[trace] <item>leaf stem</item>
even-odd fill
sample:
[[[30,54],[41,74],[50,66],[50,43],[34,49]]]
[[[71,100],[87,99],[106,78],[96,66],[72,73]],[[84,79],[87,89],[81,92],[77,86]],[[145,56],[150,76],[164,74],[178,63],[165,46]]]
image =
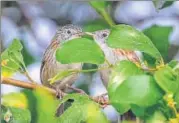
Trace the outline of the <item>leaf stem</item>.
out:
[[[91,72],[101,70],[110,68],[112,66],[106,66],[108,67],[103,67],[95,69],[83,70],[74,70],[74,72],[82,72],[86,73],[87,72]]]
[[[112,19],[108,13],[108,11],[107,13],[105,9],[100,9],[102,10],[97,13],[99,13],[103,16],[106,22],[111,26],[115,25],[114,21]]]
[[[30,81],[33,83],[34,83],[36,82],[32,79],[27,71],[23,72],[23,73],[28,79]]]
[[[112,66],[112,64],[110,64],[110,63],[105,57],[105,62],[109,65],[107,66]]]

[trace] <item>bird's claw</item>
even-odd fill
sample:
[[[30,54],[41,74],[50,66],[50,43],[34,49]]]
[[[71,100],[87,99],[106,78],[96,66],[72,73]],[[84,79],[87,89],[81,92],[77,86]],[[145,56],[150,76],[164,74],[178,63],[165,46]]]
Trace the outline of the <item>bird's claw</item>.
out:
[[[56,98],[58,99],[62,99],[63,95],[61,90],[60,89],[56,89]]]
[[[107,100],[105,96],[108,94],[106,93],[104,94],[103,94],[97,97],[97,102],[100,103],[100,107],[103,108],[104,108],[108,105]]]

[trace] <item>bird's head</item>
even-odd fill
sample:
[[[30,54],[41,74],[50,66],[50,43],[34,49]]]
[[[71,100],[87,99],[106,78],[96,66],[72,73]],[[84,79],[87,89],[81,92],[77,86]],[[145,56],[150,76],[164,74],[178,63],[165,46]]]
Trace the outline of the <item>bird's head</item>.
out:
[[[81,37],[84,33],[82,32],[82,28],[78,27],[80,26],[72,25],[67,25],[62,27],[61,26],[58,30],[57,28],[57,31],[55,35],[55,39],[61,43],[63,43],[69,40],[73,40],[72,39]]]
[[[86,32],[87,35],[91,35],[94,39],[96,42],[97,43],[100,45],[103,44],[105,44],[108,37],[110,33],[110,30],[106,29],[104,30],[102,30],[96,31],[92,33]]]

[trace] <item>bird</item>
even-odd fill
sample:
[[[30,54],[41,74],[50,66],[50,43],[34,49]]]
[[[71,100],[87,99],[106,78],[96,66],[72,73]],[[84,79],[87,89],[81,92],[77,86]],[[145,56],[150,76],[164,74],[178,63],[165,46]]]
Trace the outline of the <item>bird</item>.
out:
[[[61,80],[56,80],[54,84],[50,84],[50,83],[49,79],[53,78],[56,74],[62,72],[66,70],[74,69],[77,70],[81,70],[82,68],[82,63],[77,63],[63,64],[56,60],[56,52],[57,48],[61,47],[63,43],[64,43],[76,38],[80,38],[83,34],[82,29],[81,27],[74,25],[70,24],[61,27],[57,29],[56,33],[52,39],[51,43],[50,44],[46,49],[43,56],[42,61],[42,63],[40,69],[40,75],[41,83],[45,86],[55,89],[57,93],[57,97],[61,98],[59,93],[60,91],[58,90],[66,91],[67,89],[67,85],[70,86],[75,82],[79,75],[78,73],[73,74],[64,78]],[[61,105],[57,114],[55,115],[59,115],[63,113],[63,109],[64,107],[65,106]]]
[[[93,32],[86,32],[86,34],[92,36],[95,42],[99,45],[103,52],[105,56],[107,62],[103,62],[105,63],[99,65],[99,67],[103,67],[111,65],[114,65],[120,61],[124,60],[128,60],[133,62],[136,63],[140,63],[140,60],[135,51],[121,49],[119,48],[112,48],[107,45],[106,41],[110,33],[110,30],[108,29],[103,29],[105,30],[100,30]],[[102,81],[105,87],[107,88],[109,80],[109,77],[111,73],[111,69],[104,69],[99,71],[101,78]]]

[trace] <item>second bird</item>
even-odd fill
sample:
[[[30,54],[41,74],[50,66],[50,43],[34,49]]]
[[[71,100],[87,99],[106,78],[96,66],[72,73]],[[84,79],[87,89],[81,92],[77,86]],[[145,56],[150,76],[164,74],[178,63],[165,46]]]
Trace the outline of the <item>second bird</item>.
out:
[[[129,60],[136,63],[140,63],[140,61],[136,53],[137,52],[127,50],[112,48],[107,45],[106,41],[110,33],[110,30],[106,29],[107,30],[100,30],[90,34],[91,33],[86,33],[88,34],[92,36],[93,36],[94,39],[99,46],[100,46],[104,53],[106,59],[109,63],[113,65],[122,60]],[[104,87],[107,87],[111,70],[107,69],[100,71],[100,75],[104,85],[106,86]],[[109,64],[105,63],[101,65],[99,66],[101,67],[106,66]]]

